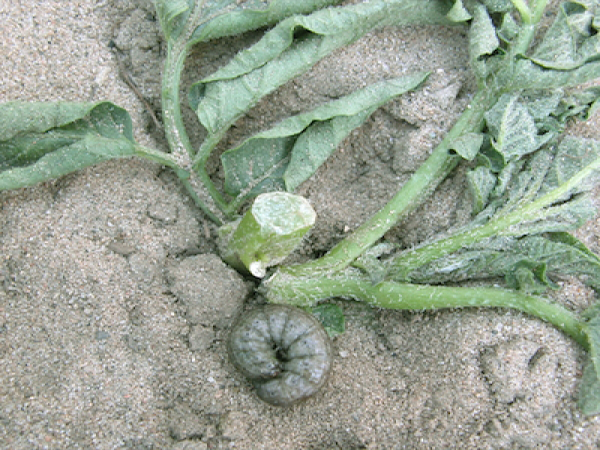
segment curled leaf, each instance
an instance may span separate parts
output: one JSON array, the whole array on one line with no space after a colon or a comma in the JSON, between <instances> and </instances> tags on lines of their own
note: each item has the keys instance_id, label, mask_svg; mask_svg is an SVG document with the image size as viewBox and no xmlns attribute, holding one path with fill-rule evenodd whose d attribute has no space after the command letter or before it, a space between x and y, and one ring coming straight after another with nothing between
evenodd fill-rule
<instances>
[{"instance_id":1,"label":"curled leaf","mask_svg":"<svg viewBox=\"0 0 600 450\"><path fill-rule=\"evenodd\" d=\"M559 7L556 19L540 43L530 57L521 59L516 62L515 69L512 79L515 88L528 89L547 89L573 86L600 78L600 41L599 24L600 6L597 1L579 1L577 2L565 2Z\"/></svg>"},{"instance_id":2,"label":"curled leaf","mask_svg":"<svg viewBox=\"0 0 600 450\"><path fill-rule=\"evenodd\" d=\"M136 145L133 139L131 119L125 110L109 102L91 103L37 103L11 102L0 105L0 190L20 188L59 177L106 160L136 155Z\"/></svg>"},{"instance_id":3,"label":"curled leaf","mask_svg":"<svg viewBox=\"0 0 600 450\"><path fill-rule=\"evenodd\" d=\"M195 4L195 0L155 0L155 8L164 34L167 39L168 40L177 38L183 29L188 18Z\"/></svg>"},{"instance_id":4,"label":"curled leaf","mask_svg":"<svg viewBox=\"0 0 600 450\"><path fill-rule=\"evenodd\" d=\"M474 159L477 155L483 144L485 137L482 133L469 132L471 133L465 133L463 134L452 142L451 147L458 154L463 158L470 161Z\"/></svg>"},{"instance_id":5,"label":"curled leaf","mask_svg":"<svg viewBox=\"0 0 600 450\"><path fill-rule=\"evenodd\" d=\"M232 36L273 24L287 17L297 14L306 14L338 3L342 0L272 0L268 2L261 0L246 0L241 2L237 0L217 1L213 0L205 3L212 4L204 14L210 20L205 20L196 27L191 37L191 41L195 43L228 36Z\"/></svg>"},{"instance_id":6,"label":"curled leaf","mask_svg":"<svg viewBox=\"0 0 600 450\"><path fill-rule=\"evenodd\" d=\"M303 182L310 177L331 154L351 130L359 126L374 110L394 97L417 87L425 80L428 74L421 73L410 76L379 82L318 107L313 110L284 120L272 128L249 138L239 146L224 153L222 159L226 181L225 186L228 193L234 196L246 196L274 190L282 190L293 191Z\"/></svg>"},{"instance_id":7,"label":"curled leaf","mask_svg":"<svg viewBox=\"0 0 600 450\"><path fill-rule=\"evenodd\" d=\"M469 33L469 41L471 58L476 59L486 56L492 55L499 46L499 41L496 35L495 27L484 4L475 3L473 21Z\"/></svg>"},{"instance_id":8,"label":"curled leaf","mask_svg":"<svg viewBox=\"0 0 600 450\"><path fill-rule=\"evenodd\" d=\"M572 70L578 68L591 61L597 59L600 52L600 36L598 32L598 23L594 18L595 9L598 9L598 5L577 5L571 2L566 2L558 7L558 16L530 58L533 62L547 69L560 70Z\"/></svg>"},{"instance_id":9,"label":"curled leaf","mask_svg":"<svg viewBox=\"0 0 600 450\"><path fill-rule=\"evenodd\" d=\"M519 102L519 95L514 95L504 94L492 109L487 112L485 116L487 124L493 137L493 148L504 158L505 164L510 160L531 153L541 147L550 136L539 136L537 128L533 118L528 108L523 103Z\"/></svg>"},{"instance_id":10,"label":"curled leaf","mask_svg":"<svg viewBox=\"0 0 600 450\"><path fill-rule=\"evenodd\" d=\"M494 66L490 62L491 57L498 48L500 44L495 27L485 5L476 2L473 9L473 19L469 31L469 51L471 62L471 66L478 78L483 79L486 75L492 71Z\"/></svg>"},{"instance_id":11,"label":"curled leaf","mask_svg":"<svg viewBox=\"0 0 600 450\"><path fill-rule=\"evenodd\" d=\"M447 14L447 18L454 22L458 23L465 22L473 18L469 12L464 5L462 0L456 0L450 10Z\"/></svg>"},{"instance_id":12,"label":"curled leaf","mask_svg":"<svg viewBox=\"0 0 600 450\"><path fill-rule=\"evenodd\" d=\"M374 28L389 25L404 25L414 23L449 23L445 15L447 8L439 2L428 0L376 0L342 7L322 9L307 16L294 16L280 22L253 46L237 55L230 63L212 75L193 85L190 94L190 105L196 112L200 121L210 134L223 133L236 120L266 95L293 78L310 69L314 64L337 48L350 44Z\"/></svg>"},{"instance_id":13,"label":"curled leaf","mask_svg":"<svg viewBox=\"0 0 600 450\"><path fill-rule=\"evenodd\" d=\"M467 179L470 190L473 203L473 212L477 214L482 211L489 201L489 198L495 187L497 182L497 178L489 168L480 166L467 173Z\"/></svg>"},{"instance_id":14,"label":"curled leaf","mask_svg":"<svg viewBox=\"0 0 600 450\"><path fill-rule=\"evenodd\" d=\"M187 40L184 44L189 46L199 42L239 34L273 24L286 17L296 14L307 13L339 2L341 0L305 0L300 2L295 0L274 0L267 2L259 0L155 0L155 7L162 29L167 41L174 41L181 38Z\"/></svg>"}]
</instances>

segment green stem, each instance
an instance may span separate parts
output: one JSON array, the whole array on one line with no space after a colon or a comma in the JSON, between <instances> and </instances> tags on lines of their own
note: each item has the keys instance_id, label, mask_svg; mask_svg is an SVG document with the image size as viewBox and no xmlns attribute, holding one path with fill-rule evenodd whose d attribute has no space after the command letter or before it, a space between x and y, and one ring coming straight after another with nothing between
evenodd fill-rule
<instances>
[{"instance_id":1,"label":"green stem","mask_svg":"<svg viewBox=\"0 0 600 450\"><path fill-rule=\"evenodd\" d=\"M510 0L518 11L524 24L529 25L536 25L540 21L549 0L533 0L531 8L524 0Z\"/></svg>"},{"instance_id":2,"label":"green stem","mask_svg":"<svg viewBox=\"0 0 600 450\"><path fill-rule=\"evenodd\" d=\"M512 46L511 59L513 62L518 55L525 54L527 50L528 50L535 35L535 29L542 17L547 5L548 0L534 0L531 8L526 5L522 0L512 0L514 5L519 11L521 15L523 23L516 41ZM523 12L522 8L526 9L526 13Z\"/></svg>"},{"instance_id":3,"label":"green stem","mask_svg":"<svg viewBox=\"0 0 600 450\"><path fill-rule=\"evenodd\" d=\"M188 172L181 167L178 162L174 155L143 146L144 145L137 144L135 145L136 155L139 157L161 164L170 168L174 170L180 178L182 177L186 178L189 176L189 172Z\"/></svg>"},{"instance_id":4,"label":"green stem","mask_svg":"<svg viewBox=\"0 0 600 450\"><path fill-rule=\"evenodd\" d=\"M528 24L531 23L532 17L531 10L528 5L524 0L511 0L516 9L518 10L520 15L523 22Z\"/></svg>"},{"instance_id":5,"label":"green stem","mask_svg":"<svg viewBox=\"0 0 600 450\"><path fill-rule=\"evenodd\" d=\"M390 229L401 220L405 218L421 204L424 200L455 167L461 159L453 149L454 141L465 133L481 131L483 124L483 115L494 104L497 99L496 95L485 90L477 93L472 103L461 116L450 131L429 157L388 203L371 218L338 244L327 254L321 258L301 265L286 267L285 270L295 275L312 274L319 272L330 272L344 269L355 259L376 242Z\"/></svg>"},{"instance_id":6,"label":"green stem","mask_svg":"<svg viewBox=\"0 0 600 450\"><path fill-rule=\"evenodd\" d=\"M213 134L209 133L202 143L197 153L194 158L193 163L193 169L197 171L206 165L211 153L224 136L229 128L230 128L231 124L227 124L220 132Z\"/></svg>"},{"instance_id":7,"label":"green stem","mask_svg":"<svg viewBox=\"0 0 600 450\"><path fill-rule=\"evenodd\" d=\"M501 307L519 310L550 323L570 336L586 349L588 349L588 342L583 325L574 314L562 306L542 298L503 289L482 287L453 287L407 284L391 282L383 282L376 284L359 277L347 276L339 276L330 278L318 277L295 277L277 272L268 282L268 292L269 300L278 303L292 303L302 307L312 305L321 300L333 297L352 298L380 308L408 310L422 310L448 308L477 307Z\"/></svg>"},{"instance_id":8,"label":"green stem","mask_svg":"<svg viewBox=\"0 0 600 450\"><path fill-rule=\"evenodd\" d=\"M193 160L192 166L192 170L197 174L200 179L218 208L230 218L229 205L222 195L215 186L206 169L206 165L211 153L224 136L228 127L218 134L210 134L205 138Z\"/></svg>"},{"instance_id":9,"label":"green stem","mask_svg":"<svg viewBox=\"0 0 600 450\"><path fill-rule=\"evenodd\" d=\"M191 159L194 153L192 145L183 122L180 103L180 87L181 77L188 51L187 46L176 41L168 43L167 57L166 58L162 83L162 103L163 119L166 137L174 157L182 162L182 166L189 171L191 168Z\"/></svg>"},{"instance_id":10,"label":"green stem","mask_svg":"<svg viewBox=\"0 0 600 450\"><path fill-rule=\"evenodd\" d=\"M546 8L548 3L548 0L538 0L534 2L532 17L532 23L534 24L538 24L541 19Z\"/></svg>"},{"instance_id":11,"label":"green stem","mask_svg":"<svg viewBox=\"0 0 600 450\"><path fill-rule=\"evenodd\" d=\"M222 209L220 203L221 197L204 168L199 171L194 171L192 165L192 159L194 155L194 151L182 118L180 99L180 85L182 72L189 49L185 41L177 40L169 43L163 78L162 97L163 118L166 137L170 147L172 160L176 161L177 167L167 166L174 168L180 180L198 207L214 222L220 225L222 222L212 210L207 206L206 199L211 203L216 203L217 207Z\"/></svg>"},{"instance_id":12,"label":"green stem","mask_svg":"<svg viewBox=\"0 0 600 450\"><path fill-rule=\"evenodd\" d=\"M136 145L136 155L148 160L159 163L172 169L176 174L192 199L195 203L197 207L201 209L213 222L220 226L222 223L220 219L204 204L196 192L197 190L190 180L193 180L191 173L181 167L175 157L171 154L162 152L140 145Z\"/></svg>"},{"instance_id":13,"label":"green stem","mask_svg":"<svg viewBox=\"0 0 600 450\"><path fill-rule=\"evenodd\" d=\"M180 180L198 207L214 222L220 225L222 222L217 213L225 208L226 204L205 169L206 157L200 167L194 167L195 152L188 135L182 118L180 94L182 74L190 46L189 37L193 33L196 21L193 17L188 20L186 28L176 40L169 40L168 45L162 84L162 106L166 137L170 147L172 158L177 162L177 167L169 166L174 168ZM204 2L196 5L192 15L197 16L201 14ZM212 207L217 207L213 210L206 203Z\"/></svg>"},{"instance_id":14,"label":"green stem","mask_svg":"<svg viewBox=\"0 0 600 450\"><path fill-rule=\"evenodd\" d=\"M196 2L184 28L178 36L172 39L168 39L167 46L167 53L162 80L162 104L163 120L165 127L165 134L173 155L178 159L186 162L182 167L191 172L192 164L191 162L195 153L183 121L181 110L180 94L182 73L184 69L185 62L192 44L189 40L197 25L197 20L202 14L206 0Z\"/></svg>"},{"instance_id":15,"label":"green stem","mask_svg":"<svg viewBox=\"0 0 600 450\"><path fill-rule=\"evenodd\" d=\"M221 219L211 211L201 199L198 195L197 191L201 190L196 184L191 181L195 180L191 177L185 177L179 176L180 180L183 185L194 202L198 208L202 210L217 226L221 226L223 223Z\"/></svg>"}]
</instances>

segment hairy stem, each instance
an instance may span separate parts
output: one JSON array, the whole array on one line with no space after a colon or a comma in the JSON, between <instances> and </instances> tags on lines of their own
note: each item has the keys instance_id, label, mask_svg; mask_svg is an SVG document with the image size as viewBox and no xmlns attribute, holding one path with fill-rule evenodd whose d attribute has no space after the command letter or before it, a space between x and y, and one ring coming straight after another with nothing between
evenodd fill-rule
<instances>
[{"instance_id":1,"label":"hairy stem","mask_svg":"<svg viewBox=\"0 0 600 450\"><path fill-rule=\"evenodd\" d=\"M210 220L218 226L222 226L223 222L213 211L209 209L199 196L198 193L199 191L203 191L203 185L198 185L198 179L192 175L187 178L179 176L180 181L198 208L202 210Z\"/></svg>"},{"instance_id":2,"label":"hairy stem","mask_svg":"<svg viewBox=\"0 0 600 450\"><path fill-rule=\"evenodd\" d=\"M519 33L515 41L511 46L507 61L511 68L520 56L525 54L528 50L535 36L536 27L540 20L547 5L548 0L540 0L534 1L531 9L521 0L512 0L514 5L519 11L521 16L522 22Z\"/></svg>"},{"instance_id":3,"label":"hairy stem","mask_svg":"<svg viewBox=\"0 0 600 450\"><path fill-rule=\"evenodd\" d=\"M532 18L531 10L525 0L511 0L511 1L515 7L519 12L520 17L521 15L521 20L525 23L530 23Z\"/></svg>"},{"instance_id":4,"label":"hairy stem","mask_svg":"<svg viewBox=\"0 0 600 450\"><path fill-rule=\"evenodd\" d=\"M189 176L189 173L180 166L176 158L171 154L149 148L139 144L136 144L135 148L137 156L163 165L168 167L174 170L177 174L179 178L185 178Z\"/></svg>"},{"instance_id":5,"label":"hairy stem","mask_svg":"<svg viewBox=\"0 0 600 450\"><path fill-rule=\"evenodd\" d=\"M229 219L232 219L233 214L229 213L229 205L222 195L218 190L206 170L206 164L213 150L223 137L225 135L226 129L222 132L214 135L209 134L201 145L193 161L192 169L198 176L218 208L227 215Z\"/></svg>"},{"instance_id":6,"label":"hairy stem","mask_svg":"<svg viewBox=\"0 0 600 450\"><path fill-rule=\"evenodd\" d=\"M169 43L163 78L162 99L163 118L166 136L171 152L172 159L176 162L177 167L167 166L174 168L180 180L198 207L214 222L219 225L223 222L218 214L219 209L223 209L221 205L222 199L204 168L198 171L192 169L192 159L195 153L185 127L181 113L180 90L181 76L189 49L187 45L178 40Z\"/></svg>"},{"instance_id":7,"label":"hairy stem","mask_svg":"<svg viewBox=\"0 0 600 450\"><path fill-rule=\"evenodd\" d=\"M588 344L583 325L574 314L559 304L551 303L546 299L503 289L482 287L452 287L408 284L392 282L383 282L376 284L361 277L341 276L328 278L322 277L295 277L276 273L268 282L269 300L278 303L293 303L300 306L312 305L321 300L332 297L339 297L355 299L380 308L410 310L421 310L447 308L478 307L502 307L515 309L534 316L550 323L570 336L587 350Z\"/></svg>"},{"instance_id":8,"label":"hairy stem","mask_svg":"<svg viewBox=\"0 0 600 450\"><path fill-rule=\"evenodd\" d=\"M179 165L187 170L191 170L191 159L194 153L193 148L184 125L181 112L180 101L180 82L183 69L188 50L185 45L177 45L178 41L174 43L169 42L162 83L162 103L163 119L166 137L170 147L173 157L179 161Z\"/></svg>"},{"instance_id":9,"label":"hairy stem","mask_svg":"<svg viewBox=\"0 0 600 450\"><path fill-rule=\"evenodd\" d=\"M196 3L184 29L177 38L168 40L167 55L165 62L162 80L162 108L165 133L171 152L171 158L176 164L166 164L173 169L195 203L211 220L219 225L222 223L219 212L221 198L205 170L195 171L192 162L196 153L192 145L185 126L182 115L180 94L182 73L184 69L186 59L192 44L190 37L196 28L198 19L203 13L205 0Z\"/></svg>"},{"instance_id":10,"label":"hairy stem","mask_svg":"<svg viewBox=\"0 0 600 450\"><path fill-rule=\"evenodd\" d=\"M536 0L533 5L532 12L532 23L536 24L540 21L547 6L548 2L548 0Z\"/></svg>"}]
</instances>

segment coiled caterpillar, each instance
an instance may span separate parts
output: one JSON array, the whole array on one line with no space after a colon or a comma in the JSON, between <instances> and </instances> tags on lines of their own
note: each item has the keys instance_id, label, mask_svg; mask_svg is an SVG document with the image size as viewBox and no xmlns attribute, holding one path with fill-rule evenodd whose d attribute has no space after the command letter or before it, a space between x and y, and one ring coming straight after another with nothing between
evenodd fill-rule
<instances>
[{"instance_id":1,"label":"coiled caterpillar","mask_svg":"<svg viewBox=\"0 0 600 450\"><path fill-rule=\"evenodd\" d=\"M288 406L315 394L325 383L332 365L332 350L330 340L324 328L314 316L298 308L280 305L268 305L246 313L234 324L227 343L230 360L253 384L259 397L266 402L278 406Z\"/></svg>"}]
</instances>

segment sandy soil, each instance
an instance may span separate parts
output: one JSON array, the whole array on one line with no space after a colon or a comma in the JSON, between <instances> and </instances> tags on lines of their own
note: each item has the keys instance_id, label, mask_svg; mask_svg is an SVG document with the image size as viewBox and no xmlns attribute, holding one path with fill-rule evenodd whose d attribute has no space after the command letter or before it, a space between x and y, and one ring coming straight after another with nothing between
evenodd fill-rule
<instances>
[{"instance_id":1,"label":"sandy soil","mask_svg":"<svg viewBox=\"0 0 600 450\"><path fill-rule=\"evenodd\" d=\"M600 418L583 418L574 403L585 354L576 344L549 325L512 311L476 310L404 313L376 310L359 304L339 302L347 316L347 332L334 340L336 358L330 381L318 395L297 406L281 410L262 403L226 359L224 340L231 321L241 310L261 301L252 295L254 285L223 264L215 253L215 229L193 206L169 173L152 163L132 160L106 163L33 188L0 194L0 448L5 449L315 449L591 449L600 447ZM433 71L426 88L379 109L363 127L352 134L313 179L300 188L320 215L314 231L299 256L323 252L382 205L427 155L469 101L472 85L466 66L465 36L461 29L428 28L380 30L324 60L311 72L277 91L238 124L231 142L280 118L377 80L425 69ZM0 0L0 100L110 100L128 109L135 120L136 139L148 146L166 148L146 109L120 75L119 65L128 73L151 105L158 106L162 45L149 0L78 1ZM406 245L414 244L464 218L468 208L460 168L416 215L388 236ZM251 34L201 45L192 56L188 82L212 71L258 35ZM575 310L586 308L593 295L576 281L565 284L555 297ZM598 252L600 222L591 221L577 235ZM600 138L600 117L572 128L571 133Z\"/></svg>"}]
</instances>

